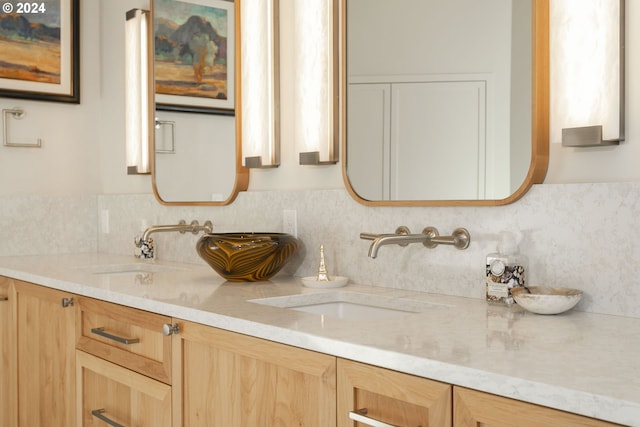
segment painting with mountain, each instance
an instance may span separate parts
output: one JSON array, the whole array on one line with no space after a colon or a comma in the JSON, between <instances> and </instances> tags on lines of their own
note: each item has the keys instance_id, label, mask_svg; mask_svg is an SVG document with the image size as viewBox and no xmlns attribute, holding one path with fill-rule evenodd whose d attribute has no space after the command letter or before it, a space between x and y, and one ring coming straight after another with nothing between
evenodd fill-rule
<instances>
[{"instance_id":1,"label":"painting with mountain","mask_svg":"<svg viewBox=\"0 0 640 427\"><path fill-rule=\"evenodd\" d=\"M153 0L154 47L154 68L156 102L159 108L209 112L229 111L234 109L234 23L234 2L219 0Z\"/></svg>"},{"instance_id":2,"label":"painting with mountain","mask_svg":"<svg viewBox=\"0 0 640 427\"><path fill-rule=\"evenodd\" d=\"M17 3L4 3L2 10L9 13L0 13L0 95L18 98L72 102L79 102L77 88L79 67L78 60L78 22L77 18L78 0L52 0L38 3L39 7L31 9L36 3Z\"/></svg>"}]
</instances>

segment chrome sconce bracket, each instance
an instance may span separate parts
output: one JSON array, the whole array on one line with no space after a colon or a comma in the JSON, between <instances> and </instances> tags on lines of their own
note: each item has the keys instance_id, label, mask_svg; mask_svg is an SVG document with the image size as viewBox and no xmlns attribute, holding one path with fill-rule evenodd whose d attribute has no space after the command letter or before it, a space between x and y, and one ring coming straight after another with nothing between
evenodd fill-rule
<instances>
[{"instance_id":1,"label":"chrome sconce bracket","mask_svg":"<svg viewBox=\"0 0 640 427\"><path fill-rule=\"evenodd\" d=\"M335 156L331 155L329 160L325 161L320 161L320 154L317 150L312 152L299 152L299 165L332 165L337 164L338 160Z\"/></svg>"},{"instance_id":2,"label":"chrome sconce bracket","mask_svg":"<svg viewBox=\"0 0 640 427\"><path fill-rule=\"evenodd\" d=\"M603 139L603 125L569 128L562 128L562 145L566 147L594 147L619 145L621 141L624 141L624 135L622 134L624 129L624 123L621 123L621 137L619 138L606 140Z\"/></svg>"},{"instance_id":3,"label":"chrome sconce bracket","mask_svg":"<svg viewBox=\"0 0 640 427\"><path fill-rule=\"evenodd\" d=\"M252 169L266 169L277 168L280 164L278 156L277 155L272 164L264 165L262 161L262 156L253 156L251 157L245 157L245 167Z\"/></svg>"}]
</instances>

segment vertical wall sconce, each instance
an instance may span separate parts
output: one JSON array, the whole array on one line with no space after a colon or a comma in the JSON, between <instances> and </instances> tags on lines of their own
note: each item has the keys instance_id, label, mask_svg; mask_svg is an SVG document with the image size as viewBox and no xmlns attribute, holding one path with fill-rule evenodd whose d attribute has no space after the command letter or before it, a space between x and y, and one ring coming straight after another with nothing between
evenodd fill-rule
<instances>
[{"instance_id":1,"label":"vertical wall sconce","mask_svg":"<svg viewBox=\"0 0 640 427\"><path fill-rule=\"evenodd\" d=\"M337 163L339 158L339 136L336 130L338 113L338 63L337 59L338 47L338 0L306 0L295 3L296 41L296 60L295 67L297 72L296 103L296 136L300 148L299 159L300 165L324 165Z\"/></svg>"},{"instance_id":2,"label":"vertical wall sconce","mask_svg":"<svg viewBox=\"0 0 640 427\"><path fill-rule=\"evenodd\" d=\"M625 138L625 86L624 82L625 56L625 0L552 0L550 12L551 50L551 113L552 127L556 132L561 129L562 146L585 147L616 145ZM556 133L553 138L556 142L560 136Z\"/></svg>"},{"instance_id":3,"label":"vertical wall sconce","mask_svg":"<svg viewBox=\"0 0 640 427\"><path fill-rule=\"evenodd\" d=\"M241 24L244 29L241 48L242 56L242 147L244 158L244 166L251 168L271 168L278 167L280 163L279 104L279 38L277 21L279 17L278 0L243 0L241 10Z\"/></svg>"},{"instance_id":4,"label":"vertical wall sconce","mask_svg":"<svg viewBox=\"0 0 640 427\"><path fill-rule=\"evenodd\" d=\"M149 153L151 130L151 111L153 89L149 87L152 81L150 74L149 44L151 39L150 34L151 28L149 11L133 9L126 13L125 35L126 39L125 53L126 57L125 62L126 105L125 110L126 118L125 122L126 134L126 161L128 174L147 174L151 173Z\"/></svg>"}]
</instances>

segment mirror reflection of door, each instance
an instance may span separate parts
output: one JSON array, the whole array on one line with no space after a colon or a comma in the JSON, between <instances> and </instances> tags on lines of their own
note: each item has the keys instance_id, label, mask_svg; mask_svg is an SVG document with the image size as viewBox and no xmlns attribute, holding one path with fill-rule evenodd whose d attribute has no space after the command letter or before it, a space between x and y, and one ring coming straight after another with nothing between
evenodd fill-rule
<instances>
[{"instance_id":1,"label":"mirror reflection of door","mask_svg":"<svg viewBox=\"0 0 640 427\"><path fill-rule=\"evenodd\" d=\"M347 112L346 119L347 175L354 191L365 200L464 200L503 199L512 194L523 182L529 169L531 156L532 6L530 1L490 0L479 2L472 0L405 0L393 3L379 0L346 0L346 38Z\"/></svg>"}]
</instances>

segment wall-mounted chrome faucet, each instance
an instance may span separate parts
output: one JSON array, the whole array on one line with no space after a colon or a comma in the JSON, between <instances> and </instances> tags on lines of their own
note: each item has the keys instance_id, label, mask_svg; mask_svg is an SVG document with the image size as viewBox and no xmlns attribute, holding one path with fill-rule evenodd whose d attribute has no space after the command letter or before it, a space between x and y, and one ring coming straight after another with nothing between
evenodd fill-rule
<instances>
[{"instance_id":1,"label":"wall-mounted chrome faucet","mask_svg":"<svg viewBox=\"0 0 640 427\"><path fill-rule=\"evenodd\" d=\"M155 246L153 241L150 237L151 234L161 232L179 232L182 234L189 232L195 235L200 232L211 233L213 225L211 221L208 220L201 226L197 220L192 221L189 225L185 220L180 220L178 224L166 225L154 225L149 227L145 230L140 238L136 238L134 242L136 247L135 256L139 258L151 259L155 259Z\"/></svg>"},{"instance_id":2,"label":"wall-mounted chrome faucet","mask_svg":"<svg viewBox=\"0 0 640 427\"><path fill-rule=\"evenodd\" d=\"M397 244L401 246L406 246L411 243L417 243L422 242L425 247L430 248L434 248L440 244L451 245L460 250L466 249L470 243L470 233L464 228L459 228L455 229L451 236L440 236L438 230L434 227L428 227L424 228L422 233L418 234L411 234L410 230L405 226L399 226L393 234L376 234L364 232L360 234L360 238L366 240L373 240L369 250L368 256L372 258L376 258L380 246L393 244Z\"/></svg>"}]
</instances>

